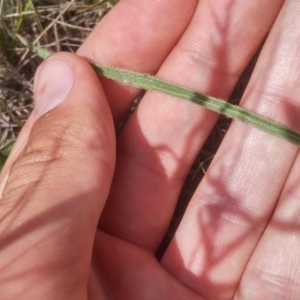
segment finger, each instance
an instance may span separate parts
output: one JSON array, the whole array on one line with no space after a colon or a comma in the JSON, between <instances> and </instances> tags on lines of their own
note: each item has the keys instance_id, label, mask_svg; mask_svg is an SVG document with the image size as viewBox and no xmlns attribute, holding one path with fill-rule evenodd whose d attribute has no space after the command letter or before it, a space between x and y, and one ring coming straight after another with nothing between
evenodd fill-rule
<instances>
[{"instance_id":1,"label":"finger","mask_svg":"<svg viewBox=\"0 0 300 300\"><path fill-rule=\"evenodd\" d=\"M280 160L288 166L281 167L284 170L289 167L295 156L295 152L298 152L295 162L285 184L274 213L257 246L246 268L236 294L235 299L244 299L248 297L252 299L262 298L267 299L296 299L300 298L299 285L300 287L299 274L300 261L298 253L300 245L299 220L299 199L300 191L299 186L300 156L299 149L293 149L292 153L280 150ZM296 129L300 130L300 106L299 69L300 65L299 52L299 40L300 36L299 23L300 3L293 1L286 1L284 8L278 21L278 25L274 30L273 51L277 54L275 57L282 64L274 68L274 78L278 72L277 78L280 79L280 84L276 89L281 101L278 105L280 110L279 115L287 124ZM282 176L282 171L278 170L277 176ZM274 182L275 173L272 181Z\"/></svg>"},{"instance_id":2,"label":"finger","mask_svg":"<svg viewBox=\"0 0 300 300\"><path fill-rule=\"evenodd\" d=\"M177 0L150 1L146 0L128 0L119 2L104 18L93 31L77 52L80 56L84 56L90 60L101 64L114 66L151 74L155 73L167 55L176 43L190 21L198 1L196 0L185 1ZM127 111L138 94L139 90L102 78L101 81L106 95L109 100L115 121L117 123Z\"/></svg>"},{"instance_id":3,"label":"finger","mask_svg":"<svg viewBox=\"0 0 300 300\"><path fill-rule=\"evenodd\" d=\"M100 228L105 231L139 245L151 251L155 252L167 230L181 189L187 174L195 158L218 116L196 105L152 92L148 92L143 99L136 112L129 121L118 141L118 160L112 190L108 202L101 218ZM278 10L281 2L265 1L263 6L261 1L222 1L216 6L214 1L199 1L199 5L190 25L178 44L170 54L158 72L158 76L199 91L203 93L225 98L229 95L242 71L245 67L269 28Z\"/></svg>"},{"instance_id":4,"label":"finger","mask_svg":"<svg viewBox=\"0 0 300 300\"><path fill-rule=\"evenodd\" d=\"M1 297L7 299L21 299L26 290L26 298L33 299L81 299L86 298L86 286L93 243L98 220L109 190L114 164L114 134L112 117L103 92L98 84L98 79L93 70L85 61L71 54L60 53L45 61L35 79L35 123L32 128L26 145L9 170L9 176L2 195L0 215L0 283Z\"/></svg>"},{"instance_id":5,"label":"finger","mask_svg":"<svg viewBox=\"0 0 300 300\"><path fill-rule=\"evenodd\" d=\"M253 299L299 299L300 295L299 286L300 286L299 273L300 264L299 255L300 244L299 221L299 216L300 210L299 203L300 187L299 189L300 173L300 155L298 154L297 158L283 190L274 214L262 236L245 270L234 299L246 299L247 297Z\"/></svg>"},{"instance_id":6,"label":"finger","mask_svg":"<svg viewBox=\"0 0 300 300\"><path fill-rule=\"evenodd\" d=\"M298 150L296 146L246 125L234 121L213 162L196 192L187 210L183 220L165 256L163 263L172 274L178 276L192 288L204 295L209 299L232 299L244 269L272 214ZM300 64L298 44L299 34L295 29L295 25L298 21L299 5L292 1L286 1L280 14L263 49L256 67L241 104L245 108L263 115L294 129L300 129L299 118L299 104L297 100L300 94L299 83L299 68ZM272 297L261 297L261 299L271 299Z\"/></svg>"}]
</instances>

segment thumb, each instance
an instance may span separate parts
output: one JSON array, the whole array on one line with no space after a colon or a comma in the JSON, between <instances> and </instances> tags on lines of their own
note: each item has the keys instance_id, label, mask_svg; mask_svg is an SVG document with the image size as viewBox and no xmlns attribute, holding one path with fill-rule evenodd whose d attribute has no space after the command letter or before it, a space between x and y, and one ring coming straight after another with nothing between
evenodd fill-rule
<instances>
[{"instance_id":1,"label":"thumb","mask_svg":"<svg viewBox=\"0 0 300 300\"><path fill-rule=\"evenodd\" d=\"M82 59L70 53L59 53L44 61L36 73L34 90L35 110L21 133L2 175L2 197L0 201L0 288L3 299L23 299L26 290L26 299L69 299L86 298L88 277L93 243L98 220L108 195L114 169L115 157L115 136L112 117L104 93L92 68Z\"/></svg>"}]
</instances>

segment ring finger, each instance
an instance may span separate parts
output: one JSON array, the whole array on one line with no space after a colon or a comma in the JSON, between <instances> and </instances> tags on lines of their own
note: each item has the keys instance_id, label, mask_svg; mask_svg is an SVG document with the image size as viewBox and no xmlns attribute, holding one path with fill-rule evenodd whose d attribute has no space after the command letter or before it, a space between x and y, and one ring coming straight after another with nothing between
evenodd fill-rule
<instances>
[{"instance_id":1,"label":"ring finger","mask_svg":"<svg viewBox=\"0 0 300 300\"><path fill-rule=\"evenodd\" d=\"M209 299L232 299L243 272L270 219L297 153L298 147L265 133L238 122L233 122L214 160L194 196L180 226L163 259L163 264L172 274ZM300 97L299 78L299 30L294 28L298 21L300 6L296 1L286 1L264 47L241 104L245 108L263 115L294 129L300 129L299 118L299 104L296 99ZM243 284L241 288L243 294L236 299L274 299L272 294L259 295L255 283L250 290ZM277 273L276 261L270 258L270 252L261 253L266 247L260 247L247 274L258 275L258 272L253 273L254 268L265 259L272 262ZM246 276L245 281L250 278ZM255 281L257 285L259 278Z\"/></svg>"}]
</instances>

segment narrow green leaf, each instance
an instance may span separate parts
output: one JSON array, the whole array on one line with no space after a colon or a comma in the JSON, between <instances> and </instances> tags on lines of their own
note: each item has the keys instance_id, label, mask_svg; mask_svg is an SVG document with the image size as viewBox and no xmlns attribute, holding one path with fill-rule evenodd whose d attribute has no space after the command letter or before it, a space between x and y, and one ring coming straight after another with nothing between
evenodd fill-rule
<instances>
[{"instance_id":1,"label":"narrow green leaf","mask_svg":"<svg viewBox=\"0 0 300 300\"><path fill-rule=\"evenodd\" d=\"M15 142L11 141L0 150L0 173L2 169L11 151L13 147L14 143Z\"/></svg>"},{"instance_id":2,"label":"narrow green leaf","mask_svg":"<svg viewBox=\"0 0 300 300\"><path fill-rule=\"evenodd\" d=\"M108 0L108 1L112 6L116 5L119 1L120 0Z\"/></svg>"},{"instance_id":3,"label":"narrow green leaf","mask_svg":"<svg viewBox=\"0 0 300 300\"><path fill-rule=\"evenodd\" d=\"M52 52L46 49L36 46L31 43L30 43L20 35L21 34L16 33L16 37L20 40L20 42L24 45L30 50L34 53L38 55L40 57L44 59L48 58L49 56L53 54Z\"/></svg>"},{"instance_id":4,"label":"narrow green leaf","mask_svg":"<svg viewBox=\"0 0 300 300\"><path fill-rule=\"evenodd\" d=\"M247 124L295 144L300 145L300 133L264 117L235 105L228 103L223 100L201 94L192 90L167 82L153 76L122 69L95 64L91 64L97 73L102 75L107 78L131 85L138 88L153 90L157 91L180 98L199 104L211 110ZM45 59L52 54L50 51L36 46L30 43L20 36L18 36L22 43L32 51L42 58Z\"/></svg>"},{"instance_id":5,"label":"narrow green leaf","mask_svg":"<svg viewBox=\"0 0 300 300\"><path fill-rule=\"evenodd\" d=\"M13 147L14 143L14 141L12 141L10 142L2 148L0 152L1 154L2 155L8 157Z\"/></svg>"},{"instance_id":6,"label":"narrow green leaf","mask_svg":"<svg viewBox=\"0 0 300 300\"><path fill-rule=\"evenodd\" d=\"M6 160L0 153L0 172L1 172L4 166Z\"/></svg>"}]
</instances>

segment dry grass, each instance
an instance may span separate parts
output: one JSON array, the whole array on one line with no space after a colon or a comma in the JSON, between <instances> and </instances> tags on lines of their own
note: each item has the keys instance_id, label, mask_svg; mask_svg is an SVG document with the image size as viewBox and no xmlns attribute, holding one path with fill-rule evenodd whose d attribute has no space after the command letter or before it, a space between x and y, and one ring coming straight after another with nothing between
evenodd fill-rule
<instances>
[{"instance_id":1,"label":"dry grass","mask_svg":"<svg viewBox=\"0 0 300 300\"><path fill-rule=\"evenodd\" d=\"M33 79L35 71L41 60L31 53L26 50L19 42L15 35L17 33L38 45L42 45L54 51L68 51L75 52L92 29L99 21L103 15L108 12L115 0L81 1L67 1L63 0L57 1L50 0L46 1L42 1L0 0L0 170L3 163L8 152L9 146L16 138L22 126L27 119L33 108Z\"/></svg>"}]
</instances>

